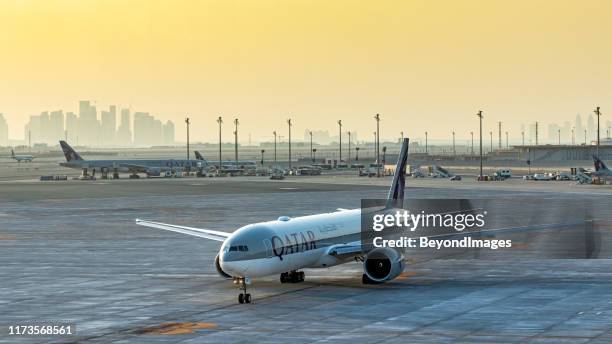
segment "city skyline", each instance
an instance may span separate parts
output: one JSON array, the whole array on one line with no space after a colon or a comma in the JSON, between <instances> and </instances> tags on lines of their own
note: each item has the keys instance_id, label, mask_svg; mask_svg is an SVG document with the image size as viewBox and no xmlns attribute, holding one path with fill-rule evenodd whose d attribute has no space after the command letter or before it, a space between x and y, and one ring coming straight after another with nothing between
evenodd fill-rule
<instances>
[{"instance_id":1,"label":"city skyline","mask_svg":"<svg viewBox=\"0 0 612 344\"><path fill-rule=\"evenodd\" d=\"M612 105L609 94L612 87L612 48L608 43L612 26L600 24L612 20L612 1L563 2L544 0L535 5L530 1L500 2L467 0L458 2L384 1L375 3L346 1L262 1L254 2L200 1L153 2L144 0L127 1L20 1L0 2L3 50L1 57L0 110L9 123L9 136L23 138L23 128L31 115L50 108L71 110L76 99L95 99L100 108L113 104L152 111L157 118L182 124L187 115L193 120L192 137L204 140L215 137L214 117L241 118L240 131L268 141L273 130L284 131L286 119L292 117L297 131L309 129L336 131L336 121L342 119L346 129L359 132L367 140L372 127L374 114L381 113L382 138L391 138L401 131L415 138L427 130L432 138L449 138L452 130L465 139L477 128L476 112L485 112L485 132L494 131L500 120L513 138L518 139L521 125L572 121L576 113L585 115L600 105L605 120ZM185 133L179 124L176 129L176 140L185 141Z\"/></svg>"},{"instance_id":2,"label":"city skyline","mask_svg":"<svg viewBox=\"0 0 612 344\"><path fill-rule=\"evenodd\" d=\"M130 108L121 108L119 119L116 105L110 105L107 110L103 110L98 113L97 107L87 100L80 100L77 114L70 111L65 114L63 110L49 111L44 111L37 115L32 115L24 127L24 135L23 144L30 146L34 144L48 144L55 145L60 139L72 142L76 145L104 146L109 147L171 145L175 144L175 130L174 123L169 120L164 123L147 112L135 111L131 117ZM3 127L6 123L0 113L0 144L10 142L9 138L3 136Z\"/></svg>"},{"instance_id":3,"label":"city skyline","mask_svg":"<svg viewBox=\"0 0 612 344\"><path fill-rule=\"evenodd\" d=\"M51 111L43 111L38 115L33 115L25 126L23 144L56 144L59 139L65 139L76 144L96 146L151 146L184 144L184 141L177 141L175 124L169 120L164 123L148 112L136 111L132 114L129 108L122 108L110 104L107 110L98 111L96 106L90 101L79 101L78 112L59 110ZM594 114L583 116L577 113L573 122L551 123L538 122L539 144L574 144L589 143L596 139L596 122ZM504 148L508 145L535 144L535 122L521 125L519 130L509 130L503 122L491 123L494 129L488 131L493 133L494 144L496 148ZM303 131L303 137L294 137L295 142L310 142L310 131L313 135L313 143L325 145L338 142L338 129L332 131L323 129L310 128ZM8 136L8 123L0 112L0 146L21 141ZM252 143L271 142L272 138L254 138L250 134L240 136L239 144ZM600 138L610 138L612 121L603 119L600 128ZM397 137L383 131L380 139L390 142L397 140L404 133L408 138L411 133L402 131L395 133ZM351 130L351 142L370 142L368 135L359 136L357 131ZM429 137L430 144L448 144L453 141L450 137ZM469 137L469 133L455 132L457 145L463 145ZM217 135L208 138L192 137L192 142L218 143ZM423 133L414 133L412 142L419 143L424 140ZM279 129L277 138L280 143L286 137L283 131ZM348 129L342 131L343 141L348 142ZM231 141L233 133L226 133L224 143ZM486 129L483 140L487 142ZM513 133L506 137L507 132Z\"/></svg>"}]
</instances>

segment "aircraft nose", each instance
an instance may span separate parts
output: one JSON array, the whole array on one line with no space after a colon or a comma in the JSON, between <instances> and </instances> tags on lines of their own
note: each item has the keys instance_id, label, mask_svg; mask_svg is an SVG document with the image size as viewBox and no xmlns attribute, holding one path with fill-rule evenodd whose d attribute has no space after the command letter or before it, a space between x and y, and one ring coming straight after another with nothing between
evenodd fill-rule
<instances>
[{"instance_id":1,"label":"aircraft nose","mask_svg":"<svg viewBox=\"0 0 612 344\"><path fill-rule=\"evenodd\" d=\"M242 276L246 273L246 269L241 262L231 258L233 257L226 252L220 256L220 263L222 270L229 274L233 276Z\"/></svg>"}]
</instances>

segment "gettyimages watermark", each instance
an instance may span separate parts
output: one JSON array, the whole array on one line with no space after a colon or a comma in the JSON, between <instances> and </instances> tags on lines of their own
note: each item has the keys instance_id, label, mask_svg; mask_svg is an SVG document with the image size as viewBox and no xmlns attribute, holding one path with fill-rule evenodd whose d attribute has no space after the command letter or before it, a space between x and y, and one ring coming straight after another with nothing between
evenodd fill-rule
<instances>
[{"instance_id":1,"label":"gettyimages watermark","mask_svg":"<svg viewBox=\"0 0 612 344\"><path fill-rule=\"evenodd\" d=\"M480 258L513 257L574 258L597 258L611 250L604 250L612 245L604 230L609 226L612 215L605 213L594 213L591 202L578 203L571 200L555 200L536 198L505 198L501 199L437 199L405 200L401 207L389 206L386 200L362 199L361 230L361 240L364 252L379 248L390 248L411 254L428 255L433 258Z\"/></svg>"}]
</instances>

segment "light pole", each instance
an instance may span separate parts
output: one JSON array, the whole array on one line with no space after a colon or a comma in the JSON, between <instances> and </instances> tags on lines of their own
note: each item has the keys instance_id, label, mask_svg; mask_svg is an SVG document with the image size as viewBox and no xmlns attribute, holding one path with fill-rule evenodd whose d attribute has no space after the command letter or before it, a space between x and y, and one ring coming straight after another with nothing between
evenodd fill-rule
<instances>
[{"instance_id":1,"label":"light pole","mask_svg":"<svg viewBox=\"0 0 612 344\"><path fill-rule=\"evenodd\" d=\"M473 157L474 153L474 135L473 131L470 132L471 136L471 154Z\"/></svg>"},{"instance_id":2,"label":"light pole","mask_svg":"<svg viewBox=\"0 0 612 344\"><path fill-rule=\"evenodd\" d=\"M502 147L502 122L498 122L498 148L501 149Z\"/></svg>"},{"instance_id":3,"label":"light pole","mask_svg":"<svg viewBox=\"0 0 612 344\"><path fill-rule=\"evenodd\" d=\"M522 146L525 146L525 132L523 131L521 132L522 136Z\"/></svg>"},{"instance_id":4,"label":"light pole","mask_svg":"<svg viewBox=\"0 0 612 344\"><path fill-rule=\"evenodd\" d=\"M510 148L509 147L508 133L507 131L505 132L506 136L506 149Z\"/></svg>"},{"instance_id":5,"label":"light pole","mask_svg":"<svg viewBox=\"0 0 612 344\"><path fill-rule=\"evenodd\" d=\"M237 166L238 164L238 128L239 122L238 118L235 118L234 122L235 128L234 134L235 138L235 160Z\"/></svg>"},{"instance_id":6,"label":"light pole","mask_svg":"<svg viewBox=\"0 0 612 344\"><path fill-rule=\"evenodd\" d=\"M374 138L374 146L373 157L376 158L376 148L377 150L376 141L376 131L373 132Z\"/></svg>"},{"instance_id":7,"label":"light pole","mask_svg":"<svg viewBox=\"0 0 612 344\"><path fill-rule=\"evenodd\" d=\"M289 169L291 169L291 130L292 122L290 118L287 120L288 126L288 143L289 161Z\"/></svg>"},{"instance_id":8,"label":"light pole","mask_svg":"<svg viewBox=\"0 0 612 344\"><path fill-rule=\"evenodd\" d=\"M483 118L482 111L479 111L477 115L479 117L480 129L480 141L479 139L480 145L479 143L480 149L480 168L479 181L482 177L483 173L483 158L482 139L482 120Z\"/></svg>"},{"instance_id":9,"label":"light pole","mask_svg":"<svg viewBox=\"0 0 612 344\"><path fill-rule=\"evenodd\" d=\"M360 149L361 148L357 147L355 148L356 152L356 159L354 160L359 161L359 158L358 153Z\"/></svg>"},{"instance_id":10,"label":"light pole","mask_svg":"<svg viewBox=\"0 0 612 344\"><path fill-rule=\"evenodd\" d=\"M538 123L536 120L535 125L535 144L537 147L539 143L538 136Z\"/></svg>"},{"instance_id":11,"label":"light pole","mask_svg":"<svg viewBox=\"0 0 612 344\"><path fill-rule=\"evenodd\" d=\"M600 108L598 105L594 111L597 117L597 146L596 151L597 156L599 156L600 138L600 118L601 114L600 112Z\"/></svg>"},{"instance_id":12,"label":"light pole","mask_svg":"<svg viewBox=\"0 0 612 344\"><path fill-rule=\"evenodd\" d=\"M575 127L572 127L571 132L572 138L571 136L572 141L572 145L575 145Z\"/></svg>"},{"instance_id":13,"label":"light pole","mask_svg":"<svg viewBox=\"0 0 612 344\"><path fill-rule=\"evenodd\" d=\"M376 121L377 126L376 131L376 153L377 173L377 177L380 177L380 158L379 154L380 140L380 130L379 132L380 115L378 114L377 113L374 117Z\"/></svg>"},{"instance_id":14,"label":"light pole","mask_svg":"<svg viewBox=\"0 0 612 344\"><path fill-rule=\"evenodd\" d=\"M219 171L221 170L222 158L222 125L223 121L221 116L219 116L217 120L217 122L219 126L219 166L218 164Z\"/></svg>"},{"instance_id":15,"label":"light pole","mask_svg":"<svg viewBox=\"0 0 612 344\"><path fill-rule=\"evenodd\" d=\"M276 167L277 163L277 132L275 131L273 131L274 139L274 164Z\"/></svg>"},{"instance_id":16,"label":"light pole","mask_svg":"<svg viewBox=\"0 0 612 344\"><path fill-rule=\"evenodd\" d=\"M425 131L425 154L428 155L428 133L429 132Z\"/></svg>"},{"instance_id":17,"label":"light pole","mask_svg":"<svg viewBox=\"0 0 612 344\"><path fill-rule=\"evenodd\" d=\"M493 150L493 142L492 135L492 131L490 131L490 152L494 151Z\"/></svg>"},{"instance_id":18,"label":"light pole","mask_svg":"<svg viewBox=\"0 0 612 344\"><path fill-rule=\"evenodd\" d=\"M587 131L585 128L584 133L584 145L588 144L587 143Z\"/></svg>"},{"instance_id":19,"label":"light pole","mask_svg":"<svg viewBox=\"0 0 612 344\"><path fill-rule=\"evenodd\" d=\"M342 160L342 138L341 134L342 130L342 121L340 120L338 120L339 130L339 154L338 165Z\"/></svg>"},{"instance_id":20,"label":"light pole","mask_svg":"<svg viewBox=\"0 0 612 344\"><path fill-rule=\"evenodd\" d=\"M561 131L562 130L558 129L558 145L561 145Z\"/></svg>"},{"instance_id":21,"label":"light pole","mask_svg":"<svg viewBox=\"0 0 612 344\"><path fill-rule=\"evenodd\" d=\"M348 136L348 162L347 160L348 165L347 165L349 169L351 166L351 132L349 131L347 132Z\"/></svg>"},{"instance_id":22,"label":"light pole","mask_svg":"<svg viewBox=\"0 0 612 344\"><path fill-rule=\"evenodd\" d=\"M456 153L455 138L455 131L452 132L453 142L453 156L456 157Z\"/></svg>"},{"instance_id":23,"label":"light pole","mask_svg":"<svg viewBox=\"0 0 612 344\"><path fill-rule=\"evenodd\" d=\"M313 163L316 159L316 153L317 149L315 147L313 150L312 148L313 158Z\"/></svg>"},{"instance_id":24,"label":"light pole","mask_svg":"<svg viewBox=\"0 0 612 344\"><path fill-rule=\"evenodd\" d=\"M187 148L187 160L191 159L190 158L190 148L189 143L190 145L189 138L189 132L190 120L188 116L185 120L186 126Z\"/></svg>"},{"instance_id":25,"label":"light pole","mask_svg":"<svg viewBox=\"0 0 612 344\"><path fill-rule=\"evenodd\" d=\"M401 133L401 138L400 143L402 143L404 138L404 132L403 131L399 132Z\"/></svg>"},{"instance_id":26,"label":"light pole","mask_svg":"<svg viewBox=\"0 0 612 344\"><path fill-rule=\"evenodd\" d=\"M314 163L313 152L313 134L311 130L309 130L310 140L310 153L312 162Z\"/></svg>"},{"instance_id":27,"label":"light pole","mask_svg":"<svg viewBox=\"0 0 612 344\"><path fill-rule=\"evenodd\" d=\"M261 164L263 168L264 165L264 155L265 151L263 148L261 151Z\"/></svg>"}]
</instances>

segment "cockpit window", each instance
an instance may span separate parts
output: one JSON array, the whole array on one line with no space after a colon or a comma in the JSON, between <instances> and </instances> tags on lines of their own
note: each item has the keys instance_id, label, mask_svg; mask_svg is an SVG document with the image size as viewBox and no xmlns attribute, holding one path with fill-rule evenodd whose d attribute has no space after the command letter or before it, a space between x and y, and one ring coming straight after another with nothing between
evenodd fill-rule
<instances>
[{"instance_id":1,"label":"cockpit window","mask_svg":"<svg viewBox=\"0 0 612 344\"><path fill-rule=\"evenodd\" d=\"M247 252L248 250L248 246L244 245L237 245L235 246L230 246L229 249L230 252L234 251Z\"/></svg>"}]
</instances>

